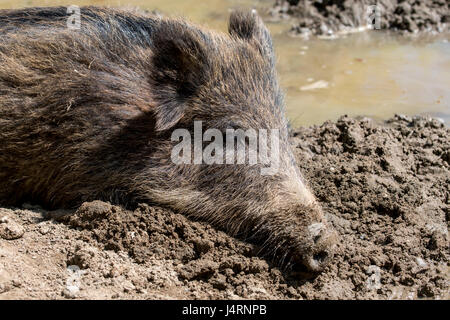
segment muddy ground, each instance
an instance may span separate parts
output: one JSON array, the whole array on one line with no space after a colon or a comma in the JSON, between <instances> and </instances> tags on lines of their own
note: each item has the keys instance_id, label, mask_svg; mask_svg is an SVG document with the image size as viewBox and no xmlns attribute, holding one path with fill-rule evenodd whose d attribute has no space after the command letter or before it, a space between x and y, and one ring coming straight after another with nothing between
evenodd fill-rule
<instances>
[{"instance_id":1,"label":"muddy ground","mask_svg":"<svg viewBox=\"0 0 450 320\"><path fill-rule=\"evenodd\" d=\"M337 121L300 129L292 133L292 141L299 164L340 237L338 252L330 266L318 277L307 279L294 269L281 270L256 255L258 247L236 240L202 222L193 222L180 215L167 210L142 204L133 212L99 201L84 203L72 216L64 216L68 211L47 212L36 205L24 204L22 208L0 208L0 299L230 299L414 299L418 298L449 299L449 244L448 227L450 216L450 129L436 119L397 116L380 125L371 120L343 117ZM57 219L48 219L49 214Z\"/></svg>"},{"instance_id":2,"label":"muddy ground","mask_svg":"<svg viewBox=\"0 0 450 320\"><path fill-rule=\"evenodd\" d=\"M324 36L333 36L339 33L353 31L359 28L367 28L369 16L375 17L375 10L368 7L376 4L379 9L379 24L372 27L376 29L401 31L407 33L440 32L449 31L450 21L450 3L446 0L348 0L344 1L338 0L276 0L274 7L270 11L273 19L293 18L292 33L306 37L313 35ZM373 24L375 19L370 19Z\"/></svg>"}]
</instances>

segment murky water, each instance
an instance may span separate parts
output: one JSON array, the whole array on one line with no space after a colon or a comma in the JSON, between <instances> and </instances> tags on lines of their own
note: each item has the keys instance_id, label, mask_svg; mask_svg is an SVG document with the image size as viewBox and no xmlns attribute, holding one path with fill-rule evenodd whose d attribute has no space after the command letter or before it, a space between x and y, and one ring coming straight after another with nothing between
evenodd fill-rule
<instances>
[{"instance_id":1,"label":"murky water","mask_svg":"<svg viewBox=\"0 0 450 320\"><path fill-rule=\"evenodd\" d=\"M294 125L318 124L326 120L332 120L344 114L353 115L364 115L379 119L390 117L396 112L409 115L427 114L441 118L450 125L450 34L422 38L408 39L384 32L367 32L354 34L335 40L311 40L307 41L287 35L290 25L287 21L282 23L267 23L274 37L281 81L286 93L286 100L288 116ZM80 5L138 6L150 10L156 9L164 14L184 16L195 22L205 24L212 28L225 31L229 10L238 7L252 7L258 9L271 6L272 0L141 0L120 1L90 0L81 1L47 0L0 0L0 8L14 8L27 6Z\"/></svg>"}]
</instances>

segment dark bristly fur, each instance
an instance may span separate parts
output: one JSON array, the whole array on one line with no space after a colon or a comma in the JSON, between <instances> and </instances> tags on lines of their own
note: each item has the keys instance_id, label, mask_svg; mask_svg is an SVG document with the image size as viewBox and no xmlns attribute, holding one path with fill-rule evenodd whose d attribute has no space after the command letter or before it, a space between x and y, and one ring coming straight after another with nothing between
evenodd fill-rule
<instances>
[{"instance_id":1,"label":"dark bristly fur","mask_svg":"<svg viewBox=\"0 0 450 320\"><path fill-rule=\"evenodd\" d=\"M277 80L271 36L259 17L253 12L235 12L230 16L229 35L211 32L179 19L168 19L135 12L84 6L81 10L81 30L72 30L66 27L66 8L38 8L0 11L0 202L8 205L32 200L51 208L75 207L84 201L100 199L127 206L143 201L171 208L194 218L201 219L242 238L251 238L264 244L268 252L281 253L282 261L288 257L303 261L313 272L322 269L331 258L334 239L319 206L307 187L296 165L289 143L282 96ZM260 176L259 165L177 165L171 162L170 153L174 144L169 137L175 128L193 129L193 120L203 120L203 129L280 129L280 171L274 176ZM310 225L323 226L316 232L311 232Z\"/></svg>"}]
</instances>

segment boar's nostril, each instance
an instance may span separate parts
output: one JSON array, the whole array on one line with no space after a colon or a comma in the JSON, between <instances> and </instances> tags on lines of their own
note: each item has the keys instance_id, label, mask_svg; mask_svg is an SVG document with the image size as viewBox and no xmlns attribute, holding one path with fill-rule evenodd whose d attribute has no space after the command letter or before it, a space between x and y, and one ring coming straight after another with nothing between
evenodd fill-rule
<instances>
[{"instance_id":1,"label":"boar's nostril","mask_svg":"<svg viewBox=\"0 0 450 320\"><path fill-rule=\"evenodd\" d=\"M322 236L318 235L314 237L313 240L314 243L317 243L321 237Z\"/></svg>"},{"instance_id":2,"label":"boar's nostril","mask_svg":"<svg viewBox=\"0 0 450 320\"><path fill-rule=\"evenodd\" d=\"M313 259L320 265L326 260L328 256L328 252L324 251L319 251L321 252L316 253L313 255Z\"/></svg>"},{"instance_id":3,"label":"boar's nostril","mask_svg":"<svg viewBox=\"0 0 450 320\"><path fill-rule=\"evenodd\" d=\"M329 261L331 256L329 252L325 250L321 250L313 254L304 260L304 264L309 270L310 271L314 273L322 271L324 267L328 264Z\"/></svg>"}]
</instances>

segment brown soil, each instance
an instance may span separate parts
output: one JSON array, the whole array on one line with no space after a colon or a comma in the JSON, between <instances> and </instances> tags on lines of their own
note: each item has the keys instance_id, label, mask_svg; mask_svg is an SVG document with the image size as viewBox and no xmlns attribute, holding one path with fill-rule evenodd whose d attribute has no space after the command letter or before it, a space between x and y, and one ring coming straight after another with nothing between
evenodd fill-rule
<instances>
[{"instance_id":1,"label":"brown soil","mask_svg":"<svg viewBox=\"0 0 450 320\"><path fill-rule=\"evenodd\" d=\"M314 35L324 35L329 36L339 32L346 31L367 25L368 12L372 13L368 6L378 5L380 15L379 28L383 30L396 30L408 33L427 32L440 32L449 31L450 23L450 3L445 0L348 0L344 1L338 0L277 0L270 12L274 19L293 17L294 23L291 32L305 36Z\"/></svg>"},{"instance_id":2,"label":"brown soil","mask_svg":"<svg viewBox=\"0 0 450 320\"><path fill-rule=\"evenodd\" d=\"M68 298L91 299L183 299L187 298L224 299L328 299L375 299L422 298L449 299L449 249L448 226L450 215L450 129L434 119L397 117L379 125L370 120L343 117L337 121L294 131L292 138L299 164L341 238L337 255L329 267L316 278L304 279L294 270L280 270L256 255L257 247L237 240L200 222L193 222L181 215L167 210L142 204L133 212L98 201L83 204L74 214L67 217L63 211L48 212L28 204L20 208L0 208L0 299L64 299Z\"/></svg>"}]
</instances>

